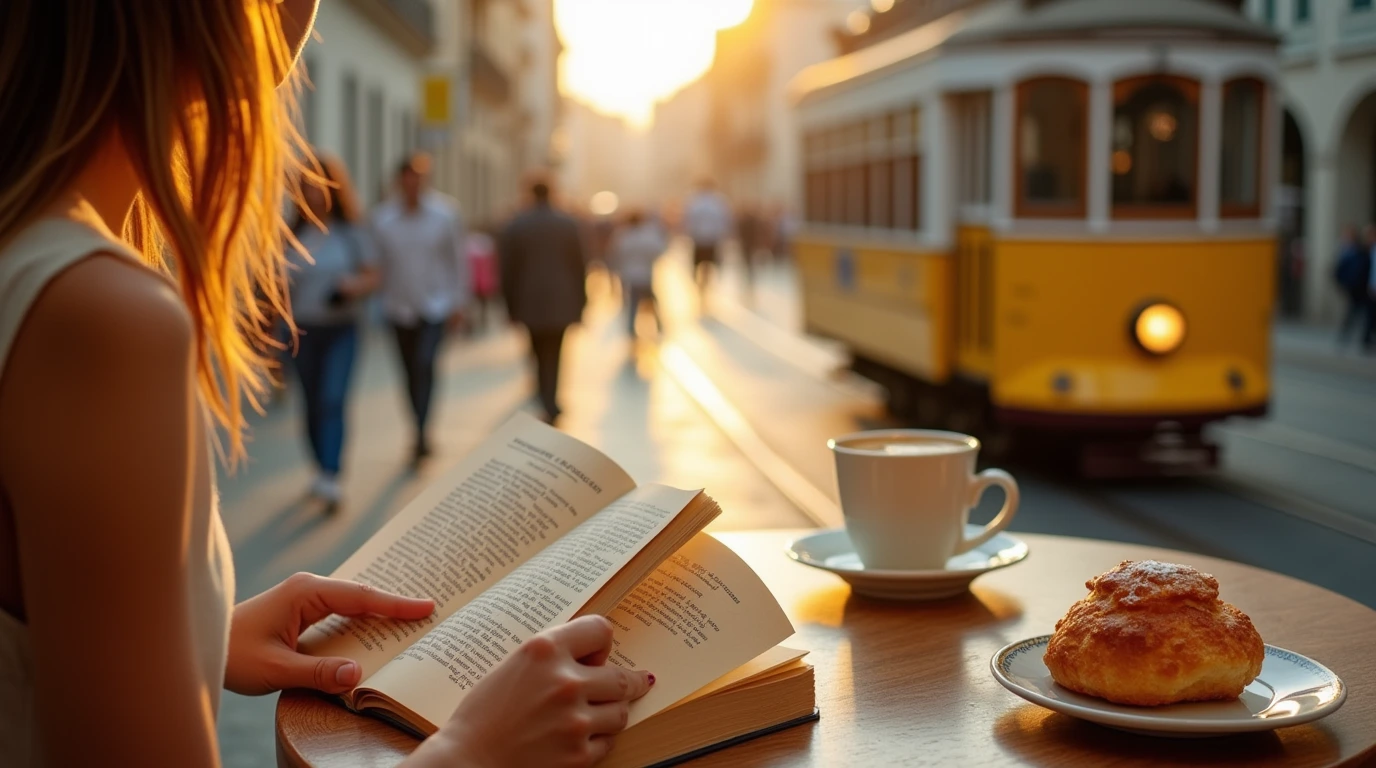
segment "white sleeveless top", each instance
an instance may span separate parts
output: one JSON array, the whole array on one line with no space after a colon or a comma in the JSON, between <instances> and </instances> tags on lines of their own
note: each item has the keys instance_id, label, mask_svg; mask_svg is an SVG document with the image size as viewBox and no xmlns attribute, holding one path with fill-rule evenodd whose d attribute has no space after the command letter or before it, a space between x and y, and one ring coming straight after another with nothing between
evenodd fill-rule
<instances>
[{"instance_id":1,"label":"white sleeveless top","mask_svg":"<svg viewBox=\"0 0 1376 768\"><path fill-rule=\"evenodd\" d=\"M213 468L205 422L198 425L202 435L194 462L190 535L188 598L198 662L209 688L213 707L217 712L227 656L229 622L233 606L234 588L233 568L228 543L217 508ZM136 254L97 224L89 226L66 218L44 218L26 228L0 253L0 377L16 336L32 304L48 283L65 269L96 252L114 253L138 261ZM34 706L34 681L28 627L0 609L0 767L25 768L43 765ZM76 692L72 695L93 695L93 692Z\"/></svg>"}]
</instances>

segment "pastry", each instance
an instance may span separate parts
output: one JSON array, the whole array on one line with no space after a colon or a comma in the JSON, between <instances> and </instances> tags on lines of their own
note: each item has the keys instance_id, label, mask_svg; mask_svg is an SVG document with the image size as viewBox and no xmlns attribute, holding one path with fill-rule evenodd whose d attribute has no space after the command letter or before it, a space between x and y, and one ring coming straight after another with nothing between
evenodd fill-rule
<instances>
[{"instance_id":1,"label":"pastry","mask_svg":"<svg viewBox=\"0 0 1376 768\"><path fill-rule=\"evenodd\" d=\"M1123 704L1153 706L1182 702L1236 698L1260 672L1264 653L1263 642L1248 616L1218 597L1218 580L1189 566L1148 561L1127 561L1085 583L1091 594L1074 604L1058 623L1043 658L1054 680L1064 688Z\"/></svg>"}]
</instances>

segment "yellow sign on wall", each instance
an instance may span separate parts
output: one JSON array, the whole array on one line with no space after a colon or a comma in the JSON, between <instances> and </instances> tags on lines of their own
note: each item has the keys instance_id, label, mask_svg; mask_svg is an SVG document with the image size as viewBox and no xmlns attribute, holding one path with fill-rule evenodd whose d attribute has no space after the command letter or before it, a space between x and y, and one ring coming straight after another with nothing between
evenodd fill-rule
<instances>
[{"instance_id":1,"label":"yellow sign on wall","mask_svg":"<svg viewBox=\"0 0 1376 768\"><path fill-rule=\"evenodd\" d=\"M451 95L452 91L450 78L446 75L429 75L424 78L422 89L423 102L422 117L423 123L431 127L451 124Z\"/></svg>"}]
</instances>

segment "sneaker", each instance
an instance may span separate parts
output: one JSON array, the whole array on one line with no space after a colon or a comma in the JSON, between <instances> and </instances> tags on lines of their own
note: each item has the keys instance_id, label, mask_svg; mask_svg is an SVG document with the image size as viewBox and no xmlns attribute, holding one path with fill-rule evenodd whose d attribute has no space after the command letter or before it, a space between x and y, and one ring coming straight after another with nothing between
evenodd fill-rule
<instances>
[{"instance_id":1,"label":"sneaker","mask_svg":"<svg viewBox=\"0 0 1376 768\"><path fill-rule=\"evenodd\" d=\"M342 497L342 490L336 475L322 473L314 482L312 486L311 495L329 505L337 505Z\"/></svg>"}]
</instances>

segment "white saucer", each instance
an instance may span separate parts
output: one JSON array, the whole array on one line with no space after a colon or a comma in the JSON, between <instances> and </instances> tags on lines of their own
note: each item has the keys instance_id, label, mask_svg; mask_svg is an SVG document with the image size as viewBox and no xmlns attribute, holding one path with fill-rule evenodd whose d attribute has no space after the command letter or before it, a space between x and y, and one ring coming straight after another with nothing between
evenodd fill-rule
<instances>
[{"instance_id":1,"label":"white saucer","mask_svg":"<svg viewBox=\"0 0 1376 768\"><path fill-rule=\"evenodd\" d=\"M1029 701L1055 711L1122 730L1147 735L1174 737L1204 737L1270 730L1314 721L1334 712L1343 704L1348 691L1342 681L1329 669L1300 654L1267 645L1261 673L1237 699L1229 701L1198 702L1152 707L1137 707L1117 704L1068 690L1055 683L1042 659L1051 636L1045 635L1013 643L996 652L991 661L992 674L1007 689Z\"/></svg>"},{"instance_id":2,"label":"white saucer","mask_svg":"<svg viewBox=\"0 0 1376 768\"><path fill-rule=\"evenodd\" d=\"M964 593L974 579L983 574L1019 562L1027 557L1028 547L1024 542L1004 533L997 534L979 547L949 559L944 570L920 570L910 571L865 569L844 529L832 529L811 534L793 541L788 548L788 555L797 562L834 573L850 584L855 593L869 597L892 600L933 600L952 597ZM967 525L967 536L978 535L983 526Z\"/></svg>"}]
</instances>

